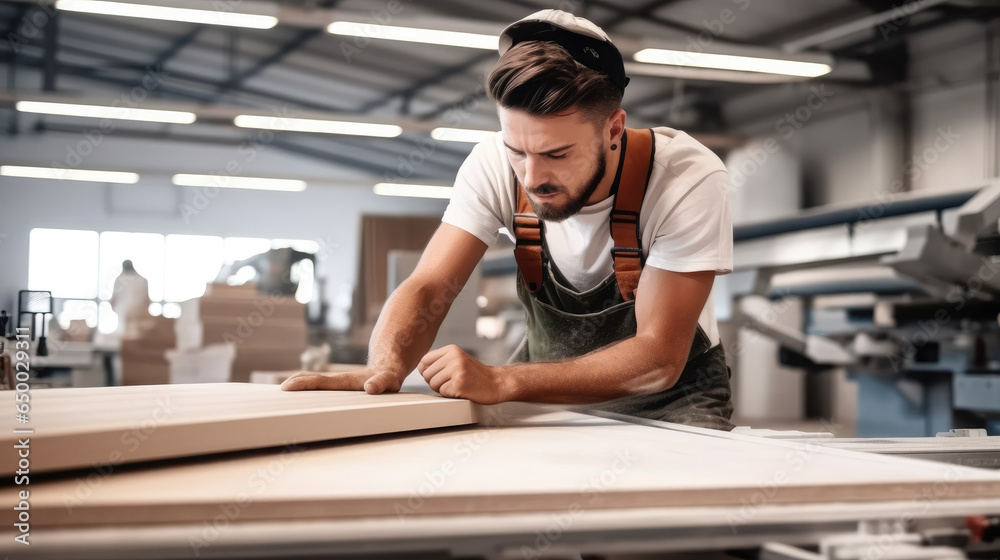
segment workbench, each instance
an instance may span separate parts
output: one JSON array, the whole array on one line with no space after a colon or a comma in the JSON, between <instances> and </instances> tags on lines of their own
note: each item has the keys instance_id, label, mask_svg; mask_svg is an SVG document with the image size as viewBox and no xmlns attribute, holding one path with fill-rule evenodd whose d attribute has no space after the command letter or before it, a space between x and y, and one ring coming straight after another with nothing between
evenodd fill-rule
<instances>
[{"instance_id":1,"label":"workbench","mask_svg":"<svg viewBox=\"0 0 1000 560\"><path fill-rule=\"evenodd\" d=\"M1000 472L675 425L643 425L546 406L511 403L477 408L478 424L298 444L294 429L285 429L286 443L266 448L47 474L31 478L31 546L17 544L11 532L0 535L0 553L13 558L263 558L356 557L361 553L400 557L404 552L418 557L573 558L582 553L759 549L770 558L787 558L791 546L811 546L838 539L860 539L902 558L924 554L922 544L960 541L967 516L1000 514ZM271 386L273 400L359 397L359 393L283 393ZM0 489L0 500L9 518L17 486ZM190 392L198 386L164 386ZM44 400L46 389L33 394Z\"/></svg>"}]
</instances>

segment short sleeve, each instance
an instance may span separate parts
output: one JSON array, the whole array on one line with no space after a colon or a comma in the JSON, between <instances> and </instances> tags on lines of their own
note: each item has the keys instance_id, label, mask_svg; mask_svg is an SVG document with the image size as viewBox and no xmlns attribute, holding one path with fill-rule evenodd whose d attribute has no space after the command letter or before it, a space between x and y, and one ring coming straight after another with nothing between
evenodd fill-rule
<instances>
[{"instance_id":1,"label":"short sleeve","mask_svg":"<svg viewBox=\"0 0 1000 560\"><path fill-rule=\"evenodd\" d=\"M499 193L502 187L502 179L491 161L489 150L495 149L490 140L477 145L459 169L454 185L451 198L442 218L442 222L459 228L473 235L488 245L495 243L498 237L500 228L504 227Z\"/></svg>"},{"instance_id":2,"label":"short sleeve","mask_svg":"<svg viewBox=\"0 0 1000 560\"><path fill-rule=\"evenodd\" d=\"M732 273L733 261L733 239L729 197L729 183L727 171L719 170L706 175L700 182L692 186L682 195L670 203L671 207L658 209L655 234L645 263L661 269L677 272L689 272L713 270L718 274ZM664 197L659 202L669 204Z\"/></svg>"}]
</instances>

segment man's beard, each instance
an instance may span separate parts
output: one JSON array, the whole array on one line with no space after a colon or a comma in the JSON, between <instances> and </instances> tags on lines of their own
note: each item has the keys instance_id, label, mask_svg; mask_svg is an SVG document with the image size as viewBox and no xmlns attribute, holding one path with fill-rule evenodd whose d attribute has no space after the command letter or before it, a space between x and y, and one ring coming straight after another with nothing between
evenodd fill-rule
<instances>
[{"instance_id":1,"label":"man's beard","mask_svg":"<svg viewBox=\"0 0 1000 560\"><path fill-rule=\"evenodd\" d=\"M537 216L544 221L560 222L578 213L586 204L605 176L607 164L605 151L601 150L598 156L597 168L580 194L561 206L544 203L537 203L529 196L528 200ZM546 183L530 191L531 194L542 195L559 192L566 192L565 188Z\"/></svg>"}]
</instances>

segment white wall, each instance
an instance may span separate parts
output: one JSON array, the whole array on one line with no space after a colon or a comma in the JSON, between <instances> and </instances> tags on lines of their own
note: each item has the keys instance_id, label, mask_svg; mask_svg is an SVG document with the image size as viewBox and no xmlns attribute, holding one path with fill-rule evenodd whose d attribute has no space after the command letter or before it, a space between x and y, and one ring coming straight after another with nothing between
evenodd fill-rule
<instances>
[{"instance_id":1,"label":"white wall","mask_svg":"<svg viewBox=\"0 0 1000 560\"><path fill-rule=\"evenodd\" d=\"M986 135L996 127L997 115L990 115L987 106L987 32L981 24L965 23L921 36L912 45L911 69L913 80L923 86L913 94L913 133L907 169L914 190L947 191L969 186L995 174L992 164L996 156L990 157L991 148Z\"/></svg>"},{"instance_id":2,"label":"white wall","mask_svg":"<svg viewBox=\"0 0 1000 560\"><path fill-rule=\"evenodd\" d=\"M802 167L801 186L805 205L867 202L899 181L913 190L952 190L968 188L995 174L995 144L988 141L989 134L996 134L997 116L987 111L987 30L982 24L968 22L952 25L916 36L911 43L910 79L906 85L895 85L892 90L830 85L818 96L815 84L796 84L766 88L728 102L723 111L737 132L759 139L776 138L781 150L799 157Z\"/></svg>"},{"instance_id":3,"label":"white wall","mask_svg":"<svg viewBox=\"0 0 1000 560\"><path fill-rule=\"evenodd\" d=\"M834 202L861 202L872 199L878 186L890 184L898 174L905 152L902 115L895 95L889 92L864 90L840 85L814 85L806 83L768 88L732 101L724 108L728 119L734 123L734 131L752 137L755 142L775 141L777 147L768 162L794 159L799 161L796 200L800 200L803 206L812 206ZM748 221L769 218L768 211L759 205L733 209L734 214L743 214ZM768 176L768 171L765 165L759 175ZM754 211L761 211L761 215L753 216ZM739 197L734 197L734 203L739 203Z\"/></svg>"}]
</instances>

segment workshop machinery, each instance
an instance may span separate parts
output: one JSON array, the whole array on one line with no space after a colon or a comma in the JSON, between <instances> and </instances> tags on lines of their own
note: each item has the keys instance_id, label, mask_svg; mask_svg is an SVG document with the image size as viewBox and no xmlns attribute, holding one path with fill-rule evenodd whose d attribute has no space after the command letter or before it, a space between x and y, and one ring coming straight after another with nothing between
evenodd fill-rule
<instances>
[{"instance_id":1,"label":"workshop machinery","mask_svg":"<svg viewBox=\"0 0 1000 560\"><path fill-rule=\"evenodd\" d=\"M735 273L726 280L735 316L746 326L777 339L782 347L783 362L811 369L846 367L858 384L858 435L864 437L901 436L931 436L957 428L985 428L989 434L1000 435L1000 238L997 226L1000 215L1000 181L949 193L888 193L869 204L828 206L812 209L790 218L735 227ZM806 301L803 331L775 324L755 314L742 313L741 298L766 297L773 302L796 297Z\"/></svg>"}]
</instances>

